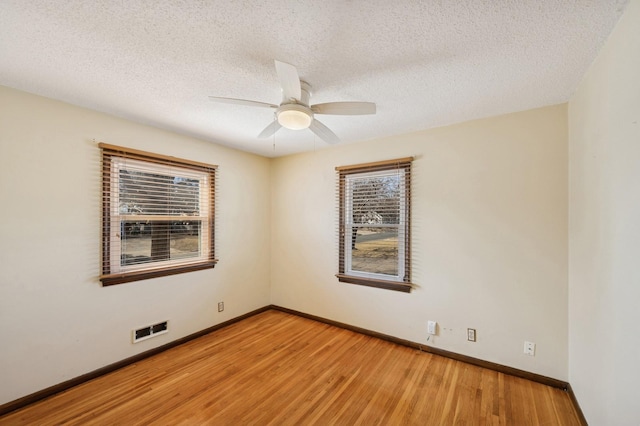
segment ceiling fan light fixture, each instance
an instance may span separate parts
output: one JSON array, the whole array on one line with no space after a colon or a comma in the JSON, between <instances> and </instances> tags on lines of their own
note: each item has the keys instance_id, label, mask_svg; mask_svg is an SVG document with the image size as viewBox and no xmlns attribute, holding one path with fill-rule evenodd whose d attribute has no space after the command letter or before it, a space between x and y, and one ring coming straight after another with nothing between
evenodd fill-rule
<instances>
[{"instance_id":1,"label":"ceiling fan light fixture","mask_svg":"<svg viewBox=\"0 0 640 426\"><path fill-rule=\"evenodd\" d=\"M280 125L288 129L297 130L305 129L309 127L313 118L312 114L308 109L303 106L294 104L287 105L283 105L277 113L277 119Z\"/></svg>"},{"instance_id":2,"label":"ceiling fan light fixture","mask_svg":"<svg viewBox=\"0 0 640 426\"><path fill-rule=\"evenodd\" d=\"M259 133L258 138L267 138L273 136L282 127L293 130L299 130L308 129L324 141L331 144L338 143L340 140L337 135L322 123L314 118L315 114L348 115L363 115L376 113L376 104L369 102L330 102L310 105L311 87L308 83L300 79L296 68L289 64L275 60L275 64L279 82L282 89L282 102L278 105L250 100L209 96L211 100L217 102L265 108L275 109L275 119Z\"/></svg>"}]
</instances>

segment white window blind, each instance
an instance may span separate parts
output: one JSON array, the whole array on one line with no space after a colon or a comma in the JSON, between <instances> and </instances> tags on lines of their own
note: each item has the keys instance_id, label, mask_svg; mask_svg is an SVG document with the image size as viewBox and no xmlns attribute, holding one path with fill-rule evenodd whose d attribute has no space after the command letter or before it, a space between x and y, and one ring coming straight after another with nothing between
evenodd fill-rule
<instances>
[{"instance_id":1,"label":"white window blind","mask_svg":"<svg viewBox=\"0 0 640 426\"><path fill-rule=\"evenodd\" d=\"M214 205L216 166L208 165L104 144L100 144L103 155L103 221L102 282L106 285L201 269L214 266Z\"/></svg>"}]
</instances>

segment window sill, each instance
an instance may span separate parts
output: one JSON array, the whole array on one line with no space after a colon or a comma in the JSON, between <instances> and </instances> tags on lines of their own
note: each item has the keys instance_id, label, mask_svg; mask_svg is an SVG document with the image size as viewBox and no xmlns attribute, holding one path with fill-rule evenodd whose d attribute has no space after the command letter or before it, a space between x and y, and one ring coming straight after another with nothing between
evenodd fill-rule
<instances>
[{"instance_id":1,"label":"window sill","mask_svg":"<svg viewBox=\"0 0 640 426\"><path fill-rule=\"evenodd\" d=\"M214 268L218 260L208 261L208 262L161 269L114 274L104 275L99 278L103 286L108 286L125 283L173 275L190 272L201 270Z\"/></svg>"},{"instance_id":2,"label":"window sill","mask_svg":"<svg viewBox=\"0 0 640 426\"><path fill-rule=\"evenodd\" d=\"M411 283L399 282L395 281L379 280L375 279L351 276L352 275L337 274L336 276L340 282L342 282L360 285L385 289L403 292L410 293L413 286Z\"/></svg>"}]
</instances>

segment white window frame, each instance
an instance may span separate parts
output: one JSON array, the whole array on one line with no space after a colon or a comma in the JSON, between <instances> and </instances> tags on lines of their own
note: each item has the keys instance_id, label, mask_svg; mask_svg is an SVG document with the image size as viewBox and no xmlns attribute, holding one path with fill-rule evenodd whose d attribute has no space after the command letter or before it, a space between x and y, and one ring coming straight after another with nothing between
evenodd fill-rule
<instances>
[{"instance_id":1,"label":"white window frame","mask_svg":"<svg viewBox=\"0 0 640 426\"><path fill-rule=\"evenodd\" d=\"M202 212L208 213L210 209L207 193L209 186L209 174L179 167L162 165L119 157L111 157L112 188L119 188L119 178L121 170L128 170L161 174L169 176L199 180L199 210L201 214L197 216L128 214L121 214L119 201L120 195L119 190L111 191L112 199L110 216L111 220L110 251L110 263L111 273L121 273L133 271L142 271L207 261L210 247L209 228L209 215L202 215ZM130 221L165 221L169 222L184 221L186 217L191 220L199 220L201 224L199 238L199 256L180 259L158 261L141 264L123 265L121 256L123 239L121 235L122 223Z\"/></svg>"},{"instance_id":2,"label":"white window frame","mask_svg":"<svg viewBox=\"0 0 640 426\"><path fill-rule=\"evenodd\" d=\"M384 170L371 172L355 173L345 176L345 231L343 239L344 251L345 273L351 276L390 281L403 282L405 275L405 233L406 201L406 197L400 195L399 200L400 211L398 224L386 224L364 225L354 223L353 216L353 201L354 181L362 179L367 179L381 177L397 176L400 180L401 187L405 187L405 176L403 170L397 173L393 170ZM396 228L398 233L398 256L397 275L385 274L354 270L352 267L352 233L354 227Z\"/></svg>"}]
</instances>

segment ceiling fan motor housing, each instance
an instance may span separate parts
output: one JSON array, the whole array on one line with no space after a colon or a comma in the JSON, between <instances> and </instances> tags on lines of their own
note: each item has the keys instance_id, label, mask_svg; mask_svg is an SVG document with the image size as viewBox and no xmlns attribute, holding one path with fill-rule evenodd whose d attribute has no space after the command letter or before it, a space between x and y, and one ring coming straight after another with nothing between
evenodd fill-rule
<instances>
[{"instance_id":1,"label":"ceiling fan motor housing","mask_svg":"<svg viewBox=\"0 0 640 426\"><path fill-rule=\"evenodd\" d=\"M290 98L286 97L286 95L283 90L283 97L281 105L291 103L298 103L309 107L310 98L312 94L311 89L311 85L305 81L299 79L300 87L300 99Z\"/></svg>"}]
</instances>

